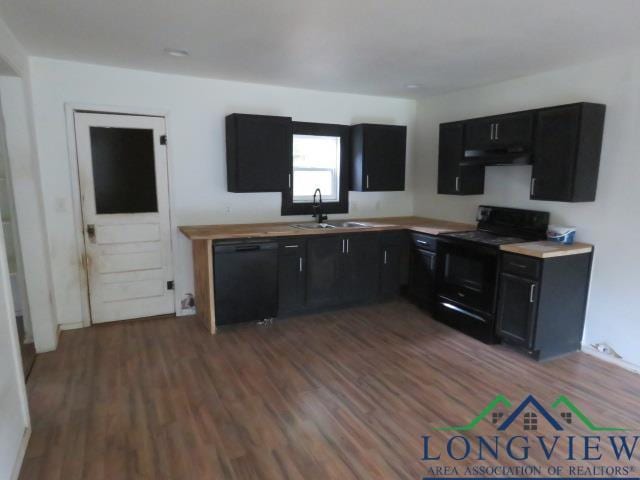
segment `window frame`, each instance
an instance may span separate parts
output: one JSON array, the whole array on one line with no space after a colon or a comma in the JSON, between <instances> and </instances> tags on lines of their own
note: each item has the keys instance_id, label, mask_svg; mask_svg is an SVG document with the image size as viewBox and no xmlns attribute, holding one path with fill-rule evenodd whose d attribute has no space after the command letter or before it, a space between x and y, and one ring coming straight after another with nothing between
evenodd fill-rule
<instances>
[{"instance_id":1,"label":"window frame","mask_svg":"<svg viewBox=\"0 0 640 480\"><path fill-rule=\"evenodd\" d=\"M340 156L339 189L339 201L323 202L322 214L348 213L349 175L350 161L349 163L350 141L350 127L346 125L318 123L304 122L293 122L291 141L293 145L293 135L305 135L328 136L340 137ZM313 214L312 202L293 202L293 153L290 162L290 167L291 183L289 188L282 192L282 202L281 215L298 215Z\"/></svg>"}]
</instances>

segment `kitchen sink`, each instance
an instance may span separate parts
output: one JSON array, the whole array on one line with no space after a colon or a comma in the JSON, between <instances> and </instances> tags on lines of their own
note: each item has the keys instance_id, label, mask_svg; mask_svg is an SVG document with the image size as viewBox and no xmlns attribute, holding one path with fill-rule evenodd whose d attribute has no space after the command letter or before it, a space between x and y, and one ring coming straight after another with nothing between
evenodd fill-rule
<instances>
[{"instance_id":1,"label":"kitchen sink","mask_svg":"<svg viewBox=\"0 0 640 480\"><path fill-rule=\"evenodd\" d=\"M335 226L327 223L309 222L305 223L293 224L289 225L294 228L307 229L329 229L336 228Z\"/></svg>"},{"instance_id":2,"label":"kitchen sink","mask_svg":"<svg viewBox=\"0 0 640 480\"><path fill-rule=\"evenodd\" d=\"M347 221L336 221L334 222L328 222L329 225L333 225L337 228L362 228L371 227L372 225L373 224L363 222Z\"/></svg>"},{"instance_id":3,"label":"kitchen sink","mask_svg":"<svg viewBox=\"0 0 640 480\"><path fill-rule=\"evenodd\" d=\"M365 228L370 227L373 225L368 223L363 222L345 221L333 221L324 223L310 222L295 224L290 225L291 227L303 229L321 229L344 228Z\"/></svg>"}]
</instances>

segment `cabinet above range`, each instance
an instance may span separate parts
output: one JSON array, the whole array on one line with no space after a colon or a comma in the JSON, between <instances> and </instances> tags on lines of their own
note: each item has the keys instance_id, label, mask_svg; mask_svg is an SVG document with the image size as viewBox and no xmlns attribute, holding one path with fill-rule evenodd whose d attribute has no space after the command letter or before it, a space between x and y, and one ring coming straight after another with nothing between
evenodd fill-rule
<instances>
[{"instance_id":1,"label":"cabinet above range","mask_svg":"<svg viewBox=\"0 0 640 480\"><path fill-rule=\"evenodd\" d=\"M471 195L484 193L485 166L533 164L530 192L530 199L571 202L595 201L605 110L605 105L590 103L572 104L481 118L445 123L440 125L438 169L438 194Z\"/></svg>"}]
</instances>

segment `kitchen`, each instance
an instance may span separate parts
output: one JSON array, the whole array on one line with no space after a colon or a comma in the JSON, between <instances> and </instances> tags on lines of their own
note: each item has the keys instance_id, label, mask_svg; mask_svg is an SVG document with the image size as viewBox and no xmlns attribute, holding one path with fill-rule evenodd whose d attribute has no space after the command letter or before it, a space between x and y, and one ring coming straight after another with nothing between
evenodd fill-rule
<instances>
[{"instance_id":1,"label":"kitchen","mask_svg":"<svg viewBox=\"0 0 640 480\"><path fill-rule=\"evenodd\" d=\"M572 435L585 435L585 426L553 402L560 394L569 397L595 425L633 428L639 369L634 273L637 269L638 166L634 141L638 115L635 4L623 0L615 7L596 1L561 3L532 13L503 0L474 5L398 2L392 9L369 5L371 22L362 20L363 2L292 8L277 0L270 9L256 2L202 7L207 13L199 16L191 3L141 18L120 2L100 10L91 2L66 9L70 22L29 0L0 2L0 57L10 60L0 79L0 93L26 289L25 311L32 321L36 360L27 380L16 374L19 395L11 420L25 432L6 450L18 460L0 463L0 476L19 465L14 478L422 478L431 464L420 455L425 436L442 440L446 426L466 426L499 393L507 396L496 410L474 424L481 436L501 435L498 421L530 394ZM524 436L536 414L530 409L512 427ZM452 27L463 16L468 35ZM511 21L495 24L494 8ZM530 463L548 463L537 452ZM293 20L283 36L281 20ZM546 416L537 411L542 435ZM78 437L90 439L78 450Z\"/></svg>"}]
</instances>

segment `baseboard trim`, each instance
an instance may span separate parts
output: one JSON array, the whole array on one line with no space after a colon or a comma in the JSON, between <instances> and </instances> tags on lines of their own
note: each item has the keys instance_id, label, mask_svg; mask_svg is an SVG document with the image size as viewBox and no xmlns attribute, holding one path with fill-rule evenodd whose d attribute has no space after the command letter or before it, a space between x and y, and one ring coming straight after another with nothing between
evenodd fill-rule
<instances>
[{"instance_id":1,"label":"baseboard trim","mask_svg":"<svg viewBox=\"0 0 640 480\"><path fill-rule=\"evenodd\" d=\"M636 365L632 363L628 362L623 359L610 356L599 351L590 345L584 343L581 350L585 353L607 362L618 366L633 373L640 374L640 365Z\"/></svg>"},{"instance_id":2,"label":"baseboard trim","mask_svg":"<svg viewBox=\"0 0 640 480\"><path fill-rule=\"evenodd\" d=\"M31 433L31 428L25 428L25 430L21 442L20 448L18 452L14 465L11 477L11 480L17 480L20 474L24 458L30 437Z\"/></svg>"},{"instance_id":3,"label":"baseboard trim","mask_svg":"<svg viewBox=\"0 0 640 480\"><path fill-rule=\"evenodd\" d=\"M84 323L81 320L80 322L76 322L70 323L59 324L59 330L61 331L78 329L83 328L85 327Z\"/></svg>"}]
</instances>

